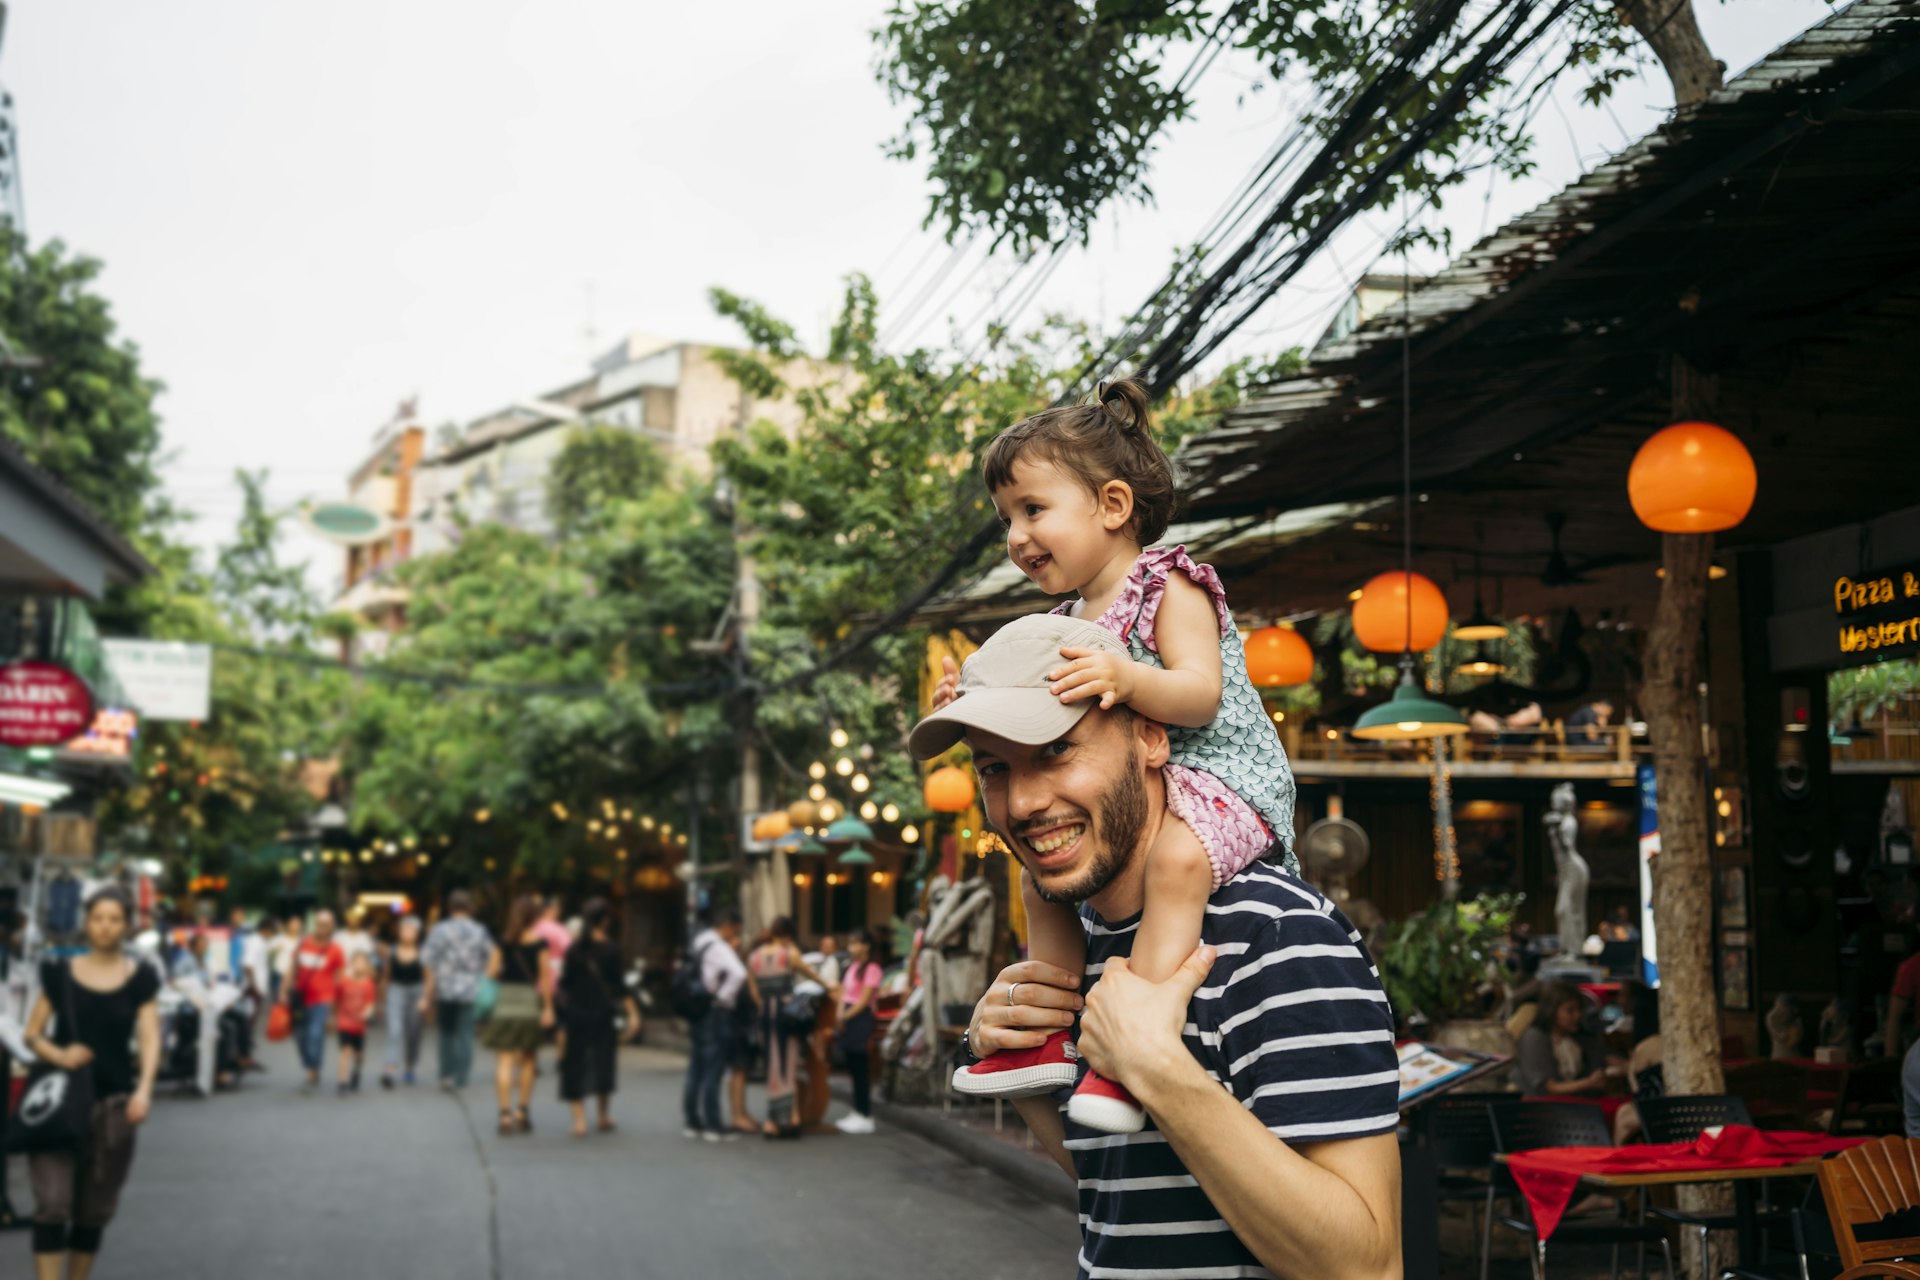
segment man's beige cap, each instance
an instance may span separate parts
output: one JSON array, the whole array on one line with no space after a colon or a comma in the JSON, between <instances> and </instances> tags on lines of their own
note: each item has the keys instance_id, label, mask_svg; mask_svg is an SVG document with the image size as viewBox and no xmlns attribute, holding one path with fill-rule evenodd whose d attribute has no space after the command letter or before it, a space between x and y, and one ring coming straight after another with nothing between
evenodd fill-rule
<instances>
[{"instance_id":1,"label":"man's beige cap","mask_svg":"<svg viewBox=\"0 0 1920 1280\"><path fill-rule=\"evenodd\" d=\"M925 760L946 752L973 727L1024 745L1040 745L1058 740L1072 729L1098 698L1063 704L1051 691L1048 673L1066 664L1062 648L1105 650L1130 659L1127 649L1113 633L1092 622L1054 613L1026 616L1004 626L964 663L959 682L959 697L915 726L908 741L914 759Z\"/></svg>"}]
</instances>

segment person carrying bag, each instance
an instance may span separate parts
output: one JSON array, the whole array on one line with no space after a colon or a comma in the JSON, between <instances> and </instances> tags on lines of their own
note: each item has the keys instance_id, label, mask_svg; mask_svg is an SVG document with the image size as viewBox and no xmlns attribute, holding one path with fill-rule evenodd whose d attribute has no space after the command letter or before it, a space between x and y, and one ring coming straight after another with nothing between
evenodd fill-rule
<instances>
[{"instance_id":1,"label":"person carrying bag","mask_svg":"<svg viewBox=\"0 0 1920 1280\"><path fill-rule=\"evenodd\" d=\"M57 1060L41 1053L30 1069L18 1107L7 1128L6 1147L7 1154L31 1154L39 1152L77 1152L85 1149L91 1137L95 1093L90 1053L69 1066L77 1042L72 973L64 963L59 966L60 1003L55 1024L57 1038L53 1043L61 1052Z\"/></svg>"}]
</instances>

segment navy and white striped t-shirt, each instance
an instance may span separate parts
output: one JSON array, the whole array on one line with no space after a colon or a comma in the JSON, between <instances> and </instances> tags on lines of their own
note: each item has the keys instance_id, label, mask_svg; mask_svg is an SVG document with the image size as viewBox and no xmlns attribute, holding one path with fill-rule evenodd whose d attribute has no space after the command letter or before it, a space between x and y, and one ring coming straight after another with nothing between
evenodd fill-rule
<instances>
[{"instance_id":1,"label":"navy and white striped t-shirt","mask_svg":"<svg viewBox=\"0 0 1920 1280\"><path fill-rule=\"evenodd\" d=\"M1192 1002L1184 1039L1196 1059L1279 1138L1295 1145L1389 1133L1397 1128L1398 1078L1393 1019L1375 967L1354 927L1324 895L1267 863L1255 863L1211 895L1202 938L1217 950L1215 966ZM1109 1136L1067 1122L1067 1146L1077 1167L1082 1245L1078 1275L1089 1280L1194 1280L1270 1276L1234 1235L1151 1120L1144 1132ZM1088 988L1094 984L1108 959L1130 954L1139 917L1109 924L1083 908L1088 935Z\"/></svg>"}]
</instances>

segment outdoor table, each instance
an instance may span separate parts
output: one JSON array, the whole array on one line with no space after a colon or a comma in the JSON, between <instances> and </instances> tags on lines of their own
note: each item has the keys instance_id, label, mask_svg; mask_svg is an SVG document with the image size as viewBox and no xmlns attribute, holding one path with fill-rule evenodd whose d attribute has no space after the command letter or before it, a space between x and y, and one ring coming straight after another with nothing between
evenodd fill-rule
<instances>
[{"instance_id":1,"label":"outdoor table","mask_svg":"<svg viewBox=\"0 0 1920 1280\"><path fill-rule=\"evenodd\" d=\"M1614 1147L1560 1147L1497 1155L1527 1200L1542 1242L1552 1237L1577 1189L1612 1190L1724 1182L1736 1184L1742 1266L1754 1265L1758 1233L1752 1208L1751 1183L1765 1179L1814 1176L1823 1158L1864 1142L1866 1138L1837 1138L1815 1133L1758 1130L1747 1126L1731 1125L1705 1132L1695 1142Z\"/></svg>"}]
</instances>

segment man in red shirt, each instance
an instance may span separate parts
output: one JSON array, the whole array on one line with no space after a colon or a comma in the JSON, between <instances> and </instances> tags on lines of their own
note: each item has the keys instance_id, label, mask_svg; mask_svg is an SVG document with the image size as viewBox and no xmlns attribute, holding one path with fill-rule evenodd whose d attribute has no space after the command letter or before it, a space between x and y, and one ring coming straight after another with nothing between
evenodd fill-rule
<instances>
[{"instance_id":1,"label":"man in red shirt","mask_svg":"<svg viewBox=\"0 0 1920 1280\"><path fill-rule=\"evenodd\" d=\"M322 910L315 914L312 931L294 953L292 980L283 992L282 1001L298 1013L297 1047L308 1076L304 1089L309 1092L318 1088L320 1070L324 1058L327 1032L345 961L343 950L334 939L335 919L330 911Z\"/></svg>"}]
</instances>

